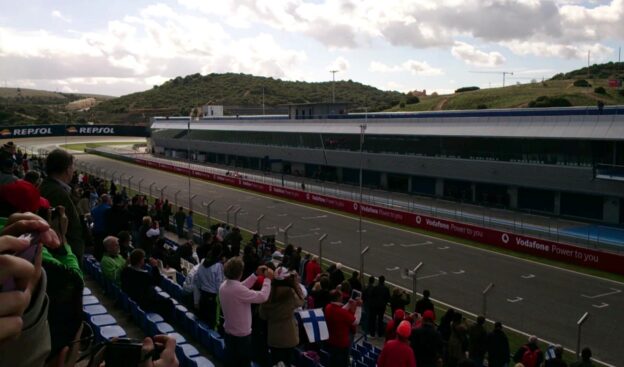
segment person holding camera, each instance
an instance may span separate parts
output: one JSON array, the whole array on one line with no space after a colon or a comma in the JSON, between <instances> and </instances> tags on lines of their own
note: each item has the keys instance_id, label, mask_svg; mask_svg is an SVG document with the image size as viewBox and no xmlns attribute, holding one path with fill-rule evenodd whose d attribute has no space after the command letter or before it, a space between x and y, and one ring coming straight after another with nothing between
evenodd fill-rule
<instances>
[{"instance_id":1,"label":"person holding camera","mask_svg":"<svg viewBox=\"0 0 624 367\"><path fill-rule=\"evenodd\" d=\"M272 365L276 365L281 362L288 366L292 365L294 361L294 349L299 343L299 331L294 315L295 310L304 305L304 298L296 273L288 271L287 267L280 267L276 269L274 280L271 287L271 292L268 301L259 307L259 314L261 318L267 321L268 331L268 338L267 343L271 352L271 361Z\"/></svg>"},{"instance_id":2,"label":"person holding camera","mask_svg":"<svg viewBox=\"0 0 624 367\"><path fill-rule=\"evenodd\" d=\"M251 344L252 322L251 305L264 303L269 299L273 277L273 271L265 266L259 266L255 274L251 275L241 282L244 264L240 257L234 257L225 262L224 269L225 280L221 285L219 291L219 299L225 320L224 324L225 336L225 367L231 367L248 366L251 361ZM261 290L257 291L251 289L259 275L265 275Z\"/></svg>"}]
</instances>

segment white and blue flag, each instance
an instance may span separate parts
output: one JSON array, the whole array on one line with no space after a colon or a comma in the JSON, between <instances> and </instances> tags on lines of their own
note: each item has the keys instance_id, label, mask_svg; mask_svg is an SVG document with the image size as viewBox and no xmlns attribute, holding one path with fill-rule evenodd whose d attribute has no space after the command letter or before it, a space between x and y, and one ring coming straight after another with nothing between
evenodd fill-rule
<instances>
[{"instance_id":1,"label":"white and blue flag","mask_svg":"<svg viewBox=\"0 0 624 367\"><path fill-rule=\"evenodd\" d=\"M320 307L316 309L312 309L297 311L296 313L298 321L305 331L308 338L309 342L313 343L329 339L329 335L327 326L323 311Z\"/></svg>"}]
</instances>

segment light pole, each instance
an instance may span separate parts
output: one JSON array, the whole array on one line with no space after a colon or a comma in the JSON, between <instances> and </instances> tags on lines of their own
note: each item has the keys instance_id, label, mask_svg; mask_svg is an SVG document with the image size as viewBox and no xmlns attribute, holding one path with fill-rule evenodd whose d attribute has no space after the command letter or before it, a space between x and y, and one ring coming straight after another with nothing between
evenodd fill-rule
<instances>
[{"instance_id":1,"label":"light pole","mask_svg":"<svg viewBox=\"0 0 624 367\"><path fill-rule=\"evenodd\" d=\"M259 237L261 230L260 232L261 226L261 221L264 217L266 215L262 214L257 218L256 223L256 232L258 235Z\"/></svg>"},{"instance_id":2,"label":"light pole","mask_svg":"<svg viewBox=\"0 0 624 367\"><path fill-rule=\"evenodd\" d=\"M423 266L423 262L421 262L407 273L411 273L412 277L412 289L413 297L416 298L417 296L417 280L418 280L417 276L418 272L421 268Z\"/></svg>"},{"instance_id":3,"label":"light pole","mask_svg":"<svg viewBox=\"0 0 624 367\"><path fill-rule=\"evenodd\" d=\"M293 224L294 223L290 223L283 229L284 233L284 245L287 246L288 244L288 233L291 228L292 228Z\"/></svg>"},{"instance_id":4,"label":"light pole","mask_svg":"<svg viewBox=\"0 0 624 367\"><path fill-rule=\"evenodd\" d=\"M359 214L359 222L358 220L359 228L358 232L359 236L359 248L360 254L363 250L362 223L362 212L363 190L363 153L364 135L366 130L367 124L360 124L360 142L359 177L359 204L358 208Z\"/></svg>"},{"instance_id":5,"label":"light pole","mask_svg":"<svg viewBox=\"0 0 624 367\"><path fill-rule=\"evenodd\" d=\"M211 226L211 206L214 202L215 201L214 199L209 202L208 203L204 202L201 204L206 207L207 213L206 211L207 219L207 226L209 230Z\"/></svg>"},{"instance_id":6,"label":"light pole","mask_svg":"<svg viewBox=\"0 0 624 367\"><path fill-rule=\"evenodd\" d=\"M485 318L486 317L487 309L487 295L491 290L494 286L494 283L489 283L487 287L483 290L482 294L483 298L482 303L482 314Z\"/></svg>"},{"instance_id":7,"label":"light pole","mask_svg":"<svg viewBox=\"0 0 624 367\"><path fill-rule=\"evenodd\" d=\"M581 331L582 325L586 322L589 317L589 313L585 312L577 322L577 328L578 326L577 333L577 347L576 349L577 359L580 359L581 351Z\"/></svg>"},{"instance_id":8,"label":"light pole","mask_svg":"<svg viewBox=\"0 0 624 367\"><path fill-rule=\"evenodd\" d=\"M157 182L152 182L149 187L149 196L152 197L153 187L156 183Z\"/></svg>"},{"instance_id":9,"label":"light pole","mask_svg":"<svg viewBox=\"0 0 624 367\"><path fill-rule=\"evenodd\" d=\"M183 190L179 190L175 193L174 198L174 200L176 208L179 207L178 202L178 197L179 193Z\"/></svg>"},{"instance_id":10,"label":"light pole","mask_svg":"<svg viewBox=\"0 0 624 367\"><path fill-rule=\"evenodd\" d=\"M370 250L370 247L368 246L361 251L360 256L360 269L359 267L360 273L360 279L363 279L364 269L364 257L366 253Z\"/></svg>"},{"instance_id":11,"label":"light pole","mask_svg":"<svg viewBox=\"0 0 624 367\"><path fill-rule=\"evenodd\" d=\"M318 239L319 243L319 264L322 268L322 262L323 258L322 253L322 248L323 242L328 236L328 234L324 234Z\"/></svg>"},{"instance_id":12,"label":"light pole","mask_svg":"<svg viewBox=\"0 0 624 367\"><path fill-rule=\"evenodd\" d=\"M194 200L197 196L197 194L194 194L194 196L193 194L191 198L190 196L189 203L189 210L193 210L193 206L192 204Z\"/></svg>"},{"instance_id":13,"label":"light pole","mask_svg":"<svg viewBox=\"0 0 624 367\"><path fill-rule=\"evenodd\" d=\"M240 207L239 207L235 210L234 211L234 227L237 227L237 219L238 215L242 208Z\"/></svg>"},{"instance_id":14,"label":"light pole","mask_svg":"<svg viewBox=\"0 0 624 367\"><path fill-rule=\"evenodd\" d=\"M330 70L330 71L332 74L332 103L335 103L335 74L340 71L338 70Z\"/></svg>"}]
</instances>

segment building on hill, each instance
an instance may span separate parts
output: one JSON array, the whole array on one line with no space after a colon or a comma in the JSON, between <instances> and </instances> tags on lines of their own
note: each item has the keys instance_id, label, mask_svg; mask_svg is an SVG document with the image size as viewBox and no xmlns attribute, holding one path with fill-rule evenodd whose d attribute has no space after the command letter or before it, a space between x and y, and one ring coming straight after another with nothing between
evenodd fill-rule
<instances>
[{"instance_id":1,"label":"building on hill","mask_svg":"<svg viewBox=\"0 0 624 367\"><path fill-rule=\"evenodd\" d=\"M624 107L584 108L556 108L407 113L369 113L337 114L327 113L327 105L290 105L290 115L225 117L221 119L200 120L191 125L189 137L191 156L202 162L290 174L354 185L359 185L361 124L366 124L362 156L364 186L372 188L436 197L489 206L583 219L614 224L624 224ZM187 125L185 120L153 118L150 145L156 154L171 157L187 157Z\"/></svg>"}]
</instances>

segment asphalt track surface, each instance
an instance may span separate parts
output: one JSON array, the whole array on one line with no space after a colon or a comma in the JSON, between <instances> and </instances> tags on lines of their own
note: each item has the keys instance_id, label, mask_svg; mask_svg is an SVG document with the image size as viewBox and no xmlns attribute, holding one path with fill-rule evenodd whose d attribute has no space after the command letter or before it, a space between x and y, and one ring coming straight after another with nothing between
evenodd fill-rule
<instances>
[{"instance_id":1,"label":"asphalt track surface","mask_svg":"<svg viewBox=\"0 0 624 367\"><path fill-rule=\"evenodd\" d=\"M576 346L577 320L587 311L591 316L582 328L582 345L591 347L596 358L611 366L624 366L624 315L624 284L529 261L393 227L390 223L380 224L363 219L363 246L371 246L365 258L365 272L376 276L384 274L390 282L411 289L412 281L401 276L401 269L412 268L421 261L425 263L418 274L418 290L430 289L435 299L475 314L482 313L482 290L492 281L495 285L487 297L487 319L498 320L510 327L562 345L573 350ZM255 230L257 217L264 213L261 230L266 234L272 234L292 223L288 241L314 253L318 253L318 238L324 233L329 234L323 245L323 256L353 268L359 268L358 218L307 206L200 180L191 179L191 191L198 196L193 200L195 212L203 210L201 203L215 199L211 215L224 221L228 206L235 205L242 208L238 216L239 227ZM180 191L178 201L187 207L188 178L182 176L87 154L79 156L79 161L90 163L112 172L124 173L125 177L133 176L134 188L139 179L144 179L143 190L153 181L157 187L167 186L166 195L172 201L175 192ZM30 144L44 145L44 141L31 140ZM53 141L45 139L47 146Z\"/></svg>"}]
</instances>

